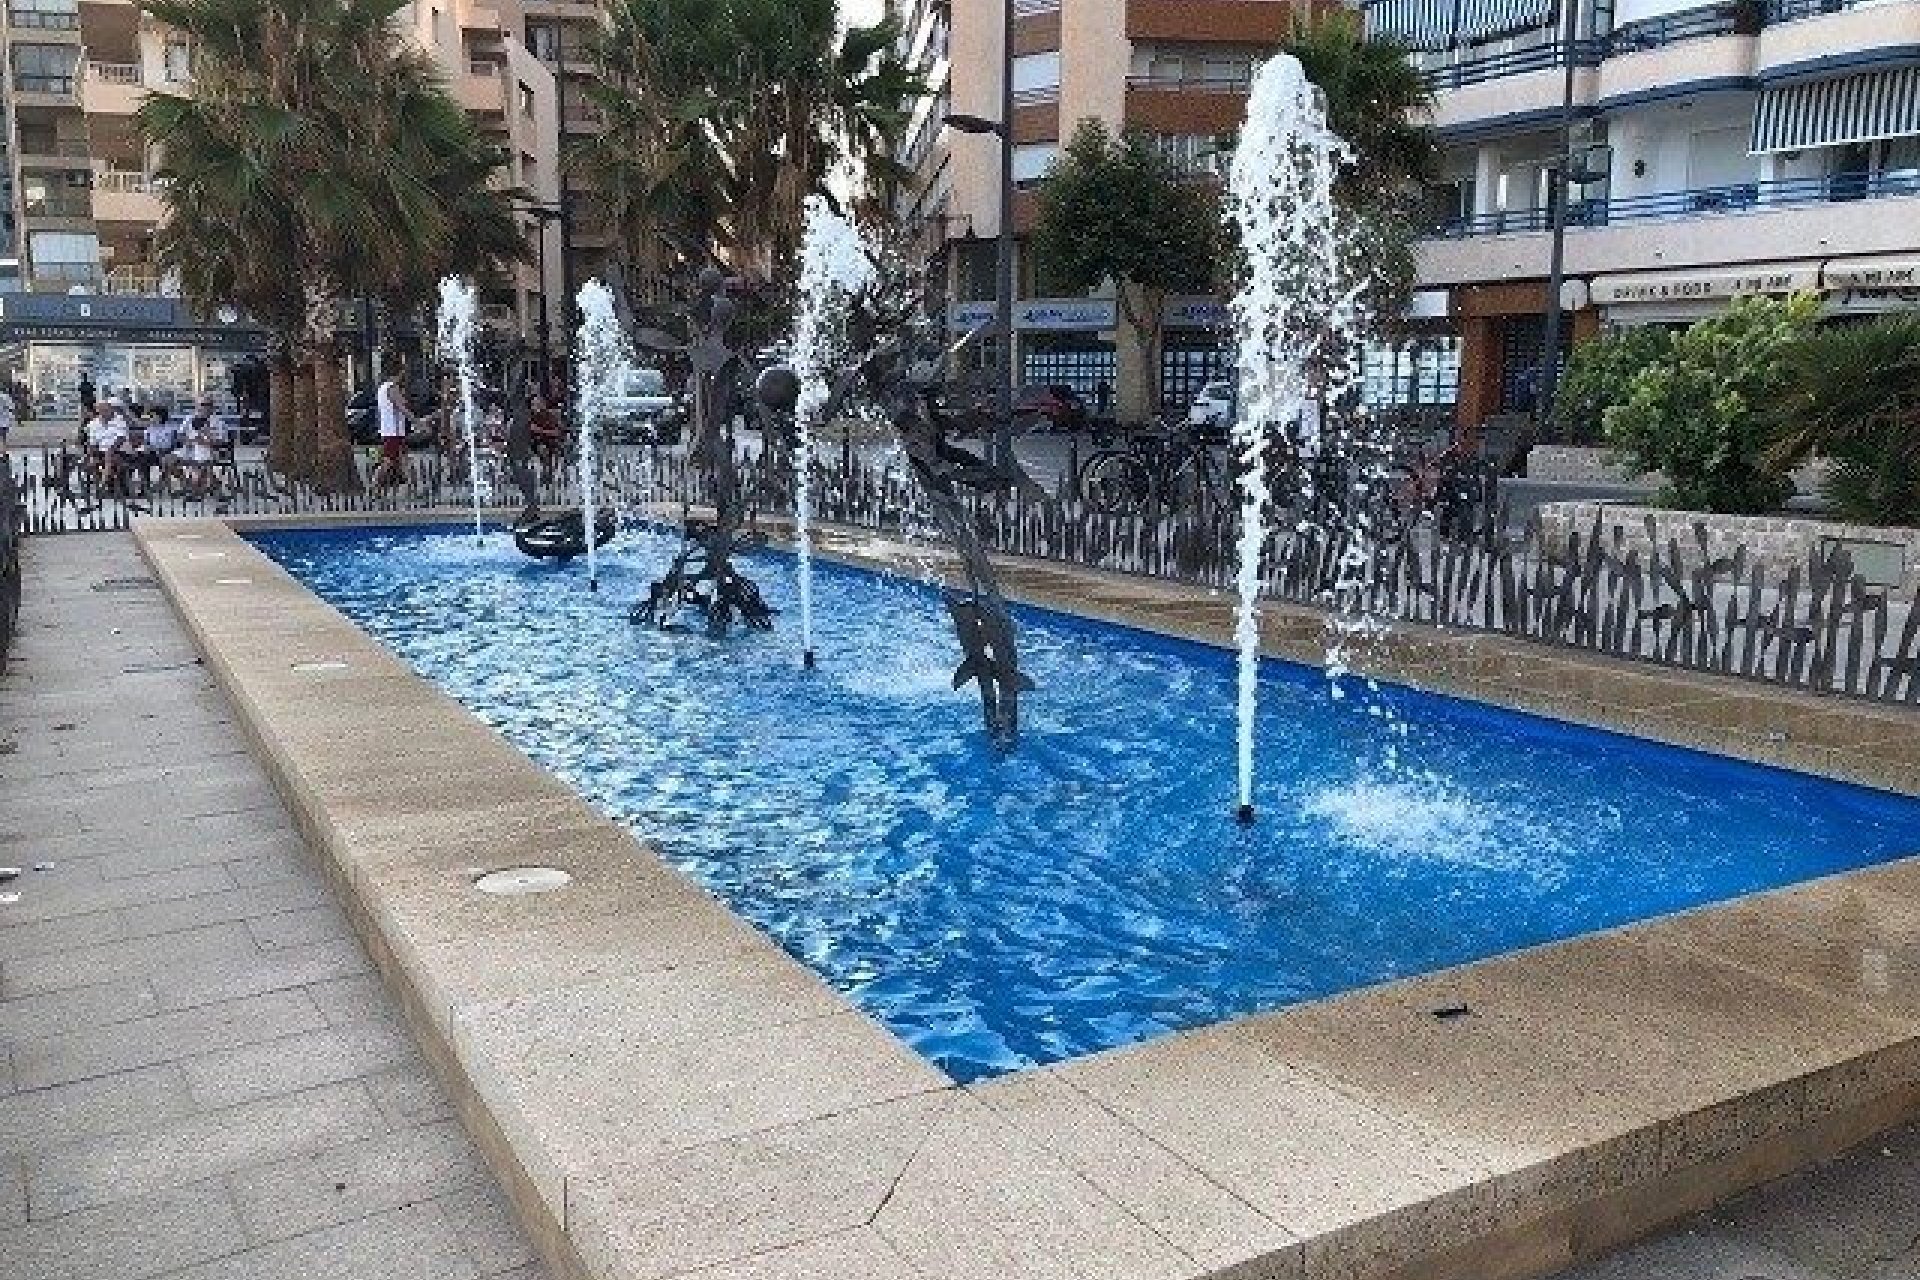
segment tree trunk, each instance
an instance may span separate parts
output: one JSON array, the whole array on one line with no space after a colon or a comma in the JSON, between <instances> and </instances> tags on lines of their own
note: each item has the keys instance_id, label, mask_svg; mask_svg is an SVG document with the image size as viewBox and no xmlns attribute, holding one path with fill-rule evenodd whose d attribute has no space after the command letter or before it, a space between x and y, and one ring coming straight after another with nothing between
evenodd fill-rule
<instances>
[{"instance_id":1,"label":"tree trunk","mask_svg":"<svg viewBox=\"0 0 1920 1280\"><path fill-rule=\"evenodd\" d=\"M266 463L270 472L283 476L292 476L297 432L293 363L291 335L277 334L273 339L269 361L269 439Z\"/></svg>"},{"instance_id":2,"label":"tree trunk","mask_svg":"<svg viewBox=\"0 0 1920 1280\"><path fill-rule=\"evenodd\" d=\"M339 494L358 492L362 485L346 420L344 383L337 353L330 344L318 356L314 365L315 404L318 427L316 438L315 485L322 493Z\"/></svg>"},{"instance_id":3,"label":"tree trunk","mask_svg":"<svg viewBox=\"0 0 1920 1280\"><path fill-rule=\"evenodd\" d=\"M1162 326L1168 294L1163 290L1121 284L1117 289L1122 318L1134 331L1142 358L1139 372L1141 400L1150 419L1157 419L1161 409L1161 372Z\"/></svg>"},{"instance_id":4,"label":"tree trunk","mask_svg":"<svg viewBox=\"0 0 1920 1280\"><path fill-rule=\"evenodd\" d=\"M311 364L302 350L291 362L293 414L292 446L290 452L288 473L290 478L301 483L312 483L314 476L315 452L315 393Z\"/></svg>"}]
</instances>

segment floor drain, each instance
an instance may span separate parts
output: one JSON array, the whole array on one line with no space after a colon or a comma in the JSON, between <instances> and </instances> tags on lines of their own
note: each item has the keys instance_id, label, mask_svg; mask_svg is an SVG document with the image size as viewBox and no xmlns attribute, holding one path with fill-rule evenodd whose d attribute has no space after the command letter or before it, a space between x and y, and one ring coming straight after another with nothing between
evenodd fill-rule
<instances>
[{"instance_id":1,"label":"floor drain","mask_svg":"<svg viewBox=\"0 0 1920 1280\"><path fill-rule=\"evenodd\" d=\"M91 589L97 592L144 590L156 589L158 585L157 581L149 577L110 577L92 585Z\"/></svg>"},{"instance_id":2,"label":"floor drain","mask_svg":"<svg viewBox=\"0 0 1920 1280\"><path fill-rule=\"evenodd\" d=\"M291 663L291 669L297 672L320 672L344 670L348 668L348 663L332 659Z\"/></svg>"},{"instance_id":3,"label":"floor drain","mask_svg":"<svg viewBox=\"0 0 1920 1280\"><path fill-rule=\"evenodd\" d=\"M563 870L549 867L517 867L488 873L479 877L473 884L479 891L496 896L516 896L548 892L563 887L571 882L572 876Z\"/></svg>"}]
</instances>

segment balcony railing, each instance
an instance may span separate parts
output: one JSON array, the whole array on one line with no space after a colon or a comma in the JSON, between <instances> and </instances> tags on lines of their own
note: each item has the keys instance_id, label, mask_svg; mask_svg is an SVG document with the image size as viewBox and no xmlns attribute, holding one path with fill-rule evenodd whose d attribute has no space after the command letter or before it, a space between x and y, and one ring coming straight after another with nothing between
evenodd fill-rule
<instances>
[{"instance_id":1,"label":"balcony railing","mask_svg":"<svg viewBox=\"0 0 1920 1280\"><path fill-rule=\"evenodd\" d=\"M57 194L38 197L28 197L23 203L24 212L27 218L88 218L92 216L92 206L90 194L85 191L69 191Z\"/></svg>"},{"instance_id":2,"label":"balcony railing","mask_svg":"<svg viewBox=\"0 0 1920 1280\"><path fill-rule=\"evenodd\" d=\"M1766 21L1777 23L1794 21L1837 13L1861 6L1862 0L1766 0Z\"/></svg>"},{"instance_id":3,"label":"balcony railing","mask_svg":"<svg viewBox=\"0 0 1920 1280\"><path fill-rule=\"evenodd\" d=\"M1455 64L1422 70L1422 78L1429 90L1438 91L1460 88L1510 76L1566 66L1565 47L1561 42L1555 42L1488 54ZM1586 39L1573 43L1574 65L1581 67L1597 67L1607 54L1606 40Z\"/></svg>"},{"instance_id":4,"label":"balcony railing","mask_svg":"<svg viewBox=\"0 0 1920 1280\"><path fill-rule=\"evenodd\" d=\"M143 82L142 68L136 63L122 63L95 61L89 60L86 65L87 79L102 83L131 86L140 86Z\"/></svg>"},{"instance_id":5,"label":"balcony railing","mask_svg":"<svg viewBox=\"0 0 1920 1280\"><path fill-rule=\"evenodd\" d=\"M1019 107L1029 107L1050 105L1059 102L1060 87L1056 84L1016 90L1014 94L1014 106Z\"/></svg>"},{"instance_id":6,"label":"balcony railing","mask_svg":"<svg viewBox=\"0 0 1920 1280\"><path fill-rule=\"evenodd\" d=\"M157 193L160 181L150 174L138 171L112 170L102 170L95 175L94 181L96 190L125 194L148 194Z\"/></svg>"},{"instance_id":7,"label":"balcony railing","mask_svg":"<svg viewBox=\"0 0 1920 1280\"><path fill-rule=\"evenodd\" d=\"M9 24L15 28L49 30L78 30L80 25L77 12L51 12L32 10L10 9L8 15Z\"/></svg>"},{"instance_id":8,"label":"balcony railing","mask_svg":"<svg viewBox=\"0 0 1920 1280\"><path fill-rule=\"evenodd\" d=\"M1061 0L1012 0L1014 17L1032 17L1060 11Z\"/></svg>"},{"instance_id":9,"label":"balcony railing","mask_svg":"<svg viewBox=\"0 0 1920 1280\"><path fill-rule=\"evenodd\" d=\"M1250 70L1246 76L1208 77L1204 76L1172 77L1145 75L1129 75L1127 82L1127 88L1137 90L1228 94L1245 94L1250 92L1252 79Z\"/></svg>"},{"instance_id":10,"label":"balcony railing","mask_svg":"<svg viewBox=\"0 0 1920 1280\"><path fill-rule=\"evenodd\" d=\"M1920 194L1920 168L1830 175L1824 177L1752 182L1629 197L1576 200L1569 204L1567 226L1594 227L1644 221L1763 211L1778 208ZM1549 208L1500 211L1446 220L1432 228L1431 235L1448 238L1550 231L1553 217Z\"/></svg>"},{"instance_id":11,"label":"balcony railing","mask_svg":"<svg viewBox=\"0 0 1920 1280\"><path fill-rule=\"evenodd\" d=\"M120 296L158 296L162 294L162 278L158 273L115 268L107 274L101 282L101 291L106 294Z\"/></svg>"},{"instance_id":12,"label":"balcony railing","mask_svg":"<svg viewBox=\"0 0 1920 1280\"><path fill-rule=\"evenodd\" d=\"M13 86L17 91L70 98L75 95L76 82L72 75L54 75L19 72L12 74Z\"/></svg>"},{"instance_id":13,"label":"balcony railing","mask_svg":"<svg viewBox=\"0 0 1920 1280\"><path fill-rule=\"evenodd\" d=\"M37 138L23 134L19 140L18 153L22 158L41 157L55 157L69 159L91 157L90 143L84 139Z\"/></svg>"},{"instance_id":14,"label":"balcony railing","mask_svg":"<svg viewBox=\"0 0 1920 1280\"><path fill-rule=\"evenodd\" d=\"M1743 0L1739 3L1716 4L1620 25L1606 39L1609 57L1663 46L1687 40L1733 34L1757 35L1765 24L1766 12L1759 0Z\"/></svg>"}]
</instances>

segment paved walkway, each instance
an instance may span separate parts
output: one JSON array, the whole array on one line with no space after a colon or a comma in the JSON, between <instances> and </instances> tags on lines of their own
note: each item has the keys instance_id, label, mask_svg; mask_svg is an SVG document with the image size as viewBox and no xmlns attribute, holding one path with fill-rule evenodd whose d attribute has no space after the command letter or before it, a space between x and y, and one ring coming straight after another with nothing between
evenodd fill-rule
<instances>
[{"instance_id":1,"label":"paved walkway","mask_svg":"<svg viewBox=\"0 0 1920 1280\"><path fill-rule=\"evenodd\" d=\"M29 539L23 633L0 687L0 864L22 868L0 902L0 1276L14 1280L466 1280L538 1280L543 1275L304 847L183 632L124 535Z\"/></svg>"}]
</instances>

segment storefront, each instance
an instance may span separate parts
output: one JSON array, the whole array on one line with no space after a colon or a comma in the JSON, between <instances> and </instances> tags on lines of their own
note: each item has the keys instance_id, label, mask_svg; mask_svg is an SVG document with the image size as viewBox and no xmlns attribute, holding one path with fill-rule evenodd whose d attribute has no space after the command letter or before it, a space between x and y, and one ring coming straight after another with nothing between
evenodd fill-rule
<instances>
[{"instance_id":1,"label":"storefront","mask_svg":"<svg viewBox=\"0 0 1920 1280\"><path fill-rule=\"evenodd\" d=\"M1014 317L1021 386L1066 385L1082 394L1091 406L1112 401L1117 375L1117 354L1112 334L1117 322L1117 307L1111 299L1030 299L1016 303ZM995 304L988 301L956 304L949 310L949 327L956 335L994 323Z\"/></svg>"},{"instance_id":2,"label":"storefront","mask_svg":"<svg viewBox=\"0 0 1920 1280\"><path fill-rule=\"evenodd\" d=\"M0 381L9 375L27 384L33 416L46 419L77 418L80 413L80 380L88 375L100 395L130 393L138 402L174 405L208 393L224 403L229 399L231 367L240 359L263 348L265 336L230 309L204 321L194 318L181 300L165 298L6 293L0 299Z\"/></svg>"},{"instance_id":3,"label":"storefront","mask_svg":"<svg viewBox=\"0 0 1920 1280\"><path fill-rule=\"evenodd\" d=\"M1208 383L1228 376L1233 364L1234 346L1232 319L1229 304L1217 298L1177 298L1168 307L1162 331L1160 391L1163 408L1173 412L1183 412Z\"/></svg>"}]
</instances>

